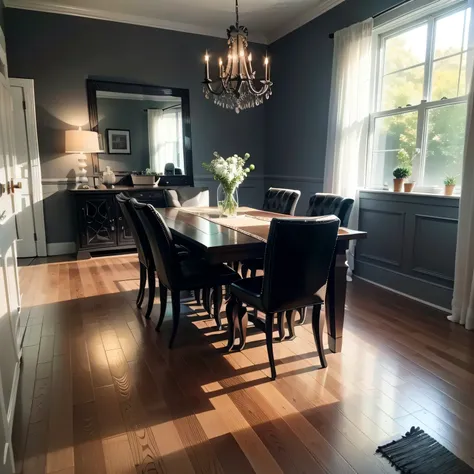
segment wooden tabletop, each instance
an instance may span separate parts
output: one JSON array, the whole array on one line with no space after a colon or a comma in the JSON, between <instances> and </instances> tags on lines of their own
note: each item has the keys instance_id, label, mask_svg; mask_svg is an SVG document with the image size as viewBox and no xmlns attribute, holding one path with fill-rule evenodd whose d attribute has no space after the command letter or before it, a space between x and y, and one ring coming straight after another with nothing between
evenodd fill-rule
<instances>
[{"instance_id":1,"label":"wooden tabletop","mask_svg":"<svg viewBox=\"0 0 474 474\"><path fill-rule=\"evenodd\" d=\"M210 221L204 217L219 218L218 208L207 208L199 211L201 216L196 215L178 208L157 208L156 210L162 215L174 236L185 244L205 254L207 259L213 263L235 261L263 257L265 250L265 242L238 231ZM345 241L363 239L367 237L367 233L340 227L338 240ZM239 208L239 213L261 217L273 217L284 218L289 216L248 208Z\"/></svg>"}]
</instances>

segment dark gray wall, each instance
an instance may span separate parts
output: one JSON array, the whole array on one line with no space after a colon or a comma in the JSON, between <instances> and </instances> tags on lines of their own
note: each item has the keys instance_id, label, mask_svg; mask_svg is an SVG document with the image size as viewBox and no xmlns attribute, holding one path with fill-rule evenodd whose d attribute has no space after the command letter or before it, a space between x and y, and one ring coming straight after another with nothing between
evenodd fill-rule
<instances>
[{"instance_id":1,"label":"dark gray wall","mask_svg":"<svg viewBox=\"0 0 474 474\"><path fill-rule=\"evenodd\" d=\"M0 26L3 30L4 26L4 5L3 0L0 0Z\"/></svg>"},{"instance_id":2,"label":"dark gray wall","mask_svg":"<svg viewBox=\"0 0 474 474\"><path fill-rule=\"evenodd\" d=\"M0 0L0 25L2 28L3 30L4 20L3 22L4 12L5 6L3 4L3 0Z\"/></svg>"},{"instance_id":3,"label":"dark gray wall","mask_svg":"<svg viewBox=\"0 0 474 474\"><path fill-rule=\"evenodd\" d=\"M355 272L358 276L444 308L450 308L453 290L456 244L458 221L459 197L429 196L403 193L362 191L360 195L359 228L368 232L368 239L357 243Z\"/></svg>"},{"instance_id":4,"label":"dark gray wall","mask_svg":"<svg viewBox=\"0 0 474 474\"><path fill-rule=\"evenodd\" d=\"M266 146L265 174L269 176L265 181L265 186L285 185L303 190L298 210L302 211L306 208L310 194L322 190L324 173L333 54L333 40L328 38L329 34L363 20L397 3L401 0L346 0L336 7L272 44L269 49L272 65L273 95L265 106Z\"/></svg>"},{"instance_id":5,"label":"dark gray wall","mask_svg":"<svg viewBox=\"0 0 474 474\"><path fill-rule=\"evenodd\" d=\"M102 172L106 166L110 166L113 171L144 171L150 167L149 142L148 139L148 117L145 110L149 108L163 108L173 104L163 102L125 99L97 98L97 104L99 123L99 132L104 136L104 151L108 151L107 144L107 129L121 129L130 131L131 151L131 155L109 154L107 153L99 154L99 165ZM155 170L163 172L165 170Z\"/></svg>"},{"instance_id":6,"label":"dark gray wall","mask_svg":"<svg viewBox=\"0 0 474 474\"><path fill-rule=\"evenodd\" d=\"M33 78L35 84L38 130L43 179L75 177L76 157L64 154L64 131L79 126L88 126L88 116L85 83L86 78L119 79L124 81L189 89L195 178L196 185L206 185L210 182L201 166L201 162L210 160L215 149L223 155L251 153L259 173L263 173L265 145L264 134L264 108L260 107L240 114L221 109L203 97L201 82L203 78L203 55L206 49L210 50L213 59L226 50L226 41L222 39L105 21L7 8L5 12L8 60L11 77ZM54 206L50 206L46 197L45 207L48 242L73 241L75 236L72 224L73 216L58 217L58 210L62 215L69 209L70 214L74 213L64 190L61 197L56 196L58 189L48 189L47 194L54 197ZM258 205L263 194L263 179L253 180L248 195L252 202L259 195ZM264 50L261 46L251 45L256 55L260 56Z\"/></svg>"}]
</instances>

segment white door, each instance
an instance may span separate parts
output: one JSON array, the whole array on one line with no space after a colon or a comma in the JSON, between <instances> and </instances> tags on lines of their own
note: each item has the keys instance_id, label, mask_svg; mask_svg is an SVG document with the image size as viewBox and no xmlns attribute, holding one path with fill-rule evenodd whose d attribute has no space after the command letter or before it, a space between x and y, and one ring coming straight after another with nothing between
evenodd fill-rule
<instances>
[{"instance_id":1,"label":"white door","mask_svg":"<svg viewBox=\"0 0 474 474\"><path fill-rule=\"evenodd\" d=\"M17 247L18 257L46 256L46 248L42 202L41 177L36 126L34 95L34 86L32 80L10 78L10 88L13 104L13 125L15 141L16 163L16 174L21 187L15 190L15 206L18 237ZM35 199L35 189L41 194Z\"/></svg>"},{"instance_id":2,"label":"white door","mask_svg":"<svg viewBox=\"0 0 474 474\"><path fill-rule=\"evenodd\" d=\"M2 43L0 43L0 195L0 444L0 473L11 473L14 469L11 435L20 367L21 350L18 338L19 332L19 309L20 303L17 266L16 242L17 237L13 195L11 191L17 183L15 173L15 159L12 116L12 103L8 81L6 53Z\"/></svg>"}]
</instances>

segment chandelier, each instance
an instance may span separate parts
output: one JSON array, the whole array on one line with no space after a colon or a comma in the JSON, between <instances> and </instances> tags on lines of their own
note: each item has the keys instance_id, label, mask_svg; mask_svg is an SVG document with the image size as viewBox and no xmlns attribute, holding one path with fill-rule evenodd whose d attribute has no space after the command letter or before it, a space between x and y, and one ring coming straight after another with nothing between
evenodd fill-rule
<instances>
[{"instance_id":1,"label":"chandelier","mask_svg":"<svg viewBox=\"0 0 474 474\"><path fill-rule=\"evenodd\" d=\"M228 45L228 52L225 66L221 57L218 61L219 77L211 81L209 70L209 63L210 57L207 50L205 56L205 78L203 82L203 93L208 100L212 96L215 104L227 109L231 109L238 113L243 110L258 106L263 103L265 97L267 101L272 94L271 88L273 84L270 79L270 67L268 55L264 59L265 75L263 79L256 77L256 72L252 66L252 55L248 50L248 29L244 26L239 25L239 17L238 0L235 1L236 23L227 29Z\"/></svg>"}]
</instances>

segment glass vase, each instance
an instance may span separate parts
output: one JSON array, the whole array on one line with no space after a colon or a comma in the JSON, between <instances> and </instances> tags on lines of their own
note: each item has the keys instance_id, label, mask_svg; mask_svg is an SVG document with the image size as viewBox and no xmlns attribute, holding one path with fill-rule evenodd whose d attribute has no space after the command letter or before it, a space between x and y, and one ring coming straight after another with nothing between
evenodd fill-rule
<instances>
[{"instance_id":1,"label":"glass vase","mask_svg":"<svg viewBox=\"0 0 474 474\"><path fill-rule=\"evenodd\" d=\"M230 217L237 217L237 213L239 204L238 193L238 188L228 189L224 188L220 183L217 189L217 202L219 210L221 216Z\"/></svg>"}]
</instances>

